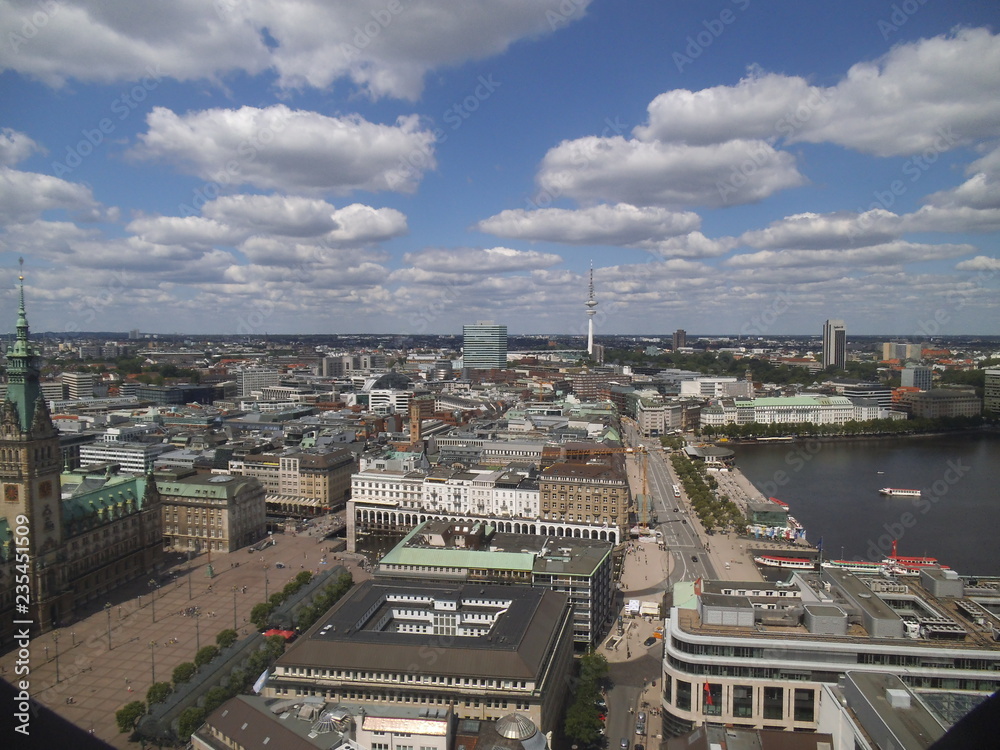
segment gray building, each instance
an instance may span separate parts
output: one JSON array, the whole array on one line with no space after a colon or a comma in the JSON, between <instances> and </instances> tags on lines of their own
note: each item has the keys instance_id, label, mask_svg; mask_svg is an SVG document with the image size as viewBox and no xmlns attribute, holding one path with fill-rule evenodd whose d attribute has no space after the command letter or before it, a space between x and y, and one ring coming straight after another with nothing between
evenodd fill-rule
<instances>
[{"instance_id":1,"label":"gray building","mask_svg":"<svg viewBox=\"0 0 1000 750\"><path fill-rule=\"evenodd\" d=\"M503 325L496 325L491 322L480 322L475 324L463 325L463 368L473 370L505 369L507 360L507 327Z\"/></svg>"}]
</instances>

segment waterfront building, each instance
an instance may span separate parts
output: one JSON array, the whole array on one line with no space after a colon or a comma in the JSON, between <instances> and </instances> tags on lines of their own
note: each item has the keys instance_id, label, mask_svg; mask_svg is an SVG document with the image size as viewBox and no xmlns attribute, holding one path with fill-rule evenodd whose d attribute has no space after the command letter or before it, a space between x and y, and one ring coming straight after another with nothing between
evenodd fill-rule
<instances>
[{"instance_id":1,"label":"waterfront building","mask_svg":"<svg viewBox=\"0 0 1000 750\"><path fill-rule=\"evenodd\" d=\"M545 734L561 720L572 664L572 608L566 595L536 587L372 580L353 588L280 656L263 690L264 696L287 699L315 696L332 701L347 701L365 706L376 704L402 705L431 710L450 708L458 719L497 720L513 711L526 715Z\"/></svg>"},{"instance_id":2,"label":"waterfront building","mask_svg":"<svg viewBox=\"0 0 1000 750\"><path fill-rule=\"evenodd\" d=\"M790 397L765 397L753 399L720 399L712 402L701 410L701 427L721 427L731 424L792 424L801 423L824 424L843 424L849 421L859 421L876 418L885 419L902 419L905 415L872 403L866 399L852 399L845 396L794 396Z\"/></svg>"},{"instance_id":3,"label":"waterfront building","mask_svg":"<svg viewBox=\"0 0 1000 750\"><path fill-rule=\"evenodd\" d=\"M553 464L542 471L538 478L540 518L546 520L601 526L616 529L622 537L631 526L630 512L632 508L632 500L624 465L624 456L616 453L605 462L564 461Z\"/></svg>"},{"instance_id":4,"label":"waterfront building","mask_svg":"<svg viewBox=\"0 0 1000 750\"><path fill-rule=\"evenodd\" d=\"M947 388L903 394L902 398L909 405L911 415L916 418L970 417L981 415L983 406L983 402L975 392L970 390Z\"/></svg>"},{"instance_id":5,"label":"waterfront building","mask_svg":"<svg viewBox=\"0 0 1000 750\"><path fill-rule=\"evenodd\" d=\"M728 397L749 397L753 395L752 382L744 380L740 381L734 376L722 376L718 377L698 377L684 380L680 382L680 396L687 397L717 398Z\"/></svg>"},{"instance_id":6,"label":"waterfront building","mask_svg":"<svg viewBox=\"0 0 1000 750\"><path fill-rule=\"evenodd\" d=\"M574 609L573 638L579 648L584 650L597 644L612 616L613 598L612 543L607 541L498 532L487 520L471 524L437 520L421 523L380 560L374 571L376 577L426 580L444 580L472 583L522 584L537 586L567 594Z\"/></svg>"},{"instance_id":7,"label":"waterfront building","mask_svg":"<svg viewBox=\"0 0 1000 750\"><path fill-rule=\"evenodd\" d=\"M193 551L232 552L262 539L266 534L266 516L264 492L261 482L249 477L238 477L222 474L197 474L194 470L159 471L155 474L161 498L163 539L164 545L179 551Z\"/></svg>"},{"instance_id":8,"label":"waterfront building","mask_svg":"<svg viewBox=\"0 0 1000 750\"><path fill-rule=\"evenodd\" d=\"M928 367L913 365L907 365L901 372L901 387L914 387L924 391L931 391L932 383L932 369Z\"/></svg>"},{"instance_id":9,"label":"waterfront building","mask_svg":"<svg viewBox=\"0 0 1000 750\"><path fill-rule=\"evenodd\" d=\"M706 581L674 585L674 605L665 624L662 693L665 734L679 735L701 724L728 724L765 729L816 731L819 727L819 700L826 686L836 684L848 672L895 672L911 691L954 690L985 696L1000 688L1000 645L994 637L1000 621L991 608L996 596L996 582L962 578L953 572L930 566L921 570L918 578L868 577L825 566L819 573L795 573L786 583Z\"/></svg>"},{"instance_id":10,"label":"waterfront building","mask_svg":"<svg viewBox=\"0 0 1000 750\"><path fill-rule=\"evenodd\" d=\"M984 396L983 405L984 411L995 415L1000 415L1000 368L990 368L985 370Z\"/></svg>"},{"instance_id":11,"label":"waterfront building","mask_svg":"<svg viewBox=\"0 0 1000 750\"><path fill-rule=\"evenodd\" d=\"M496 325L491 322L480 322L475 324L463 325L463 368L469 370L482 370L505 369L507 365L507 325Z\"/></svg>"},{"instance_id":12,"label":"waterfront building","mask_svg":"<svg viewBox=\"0 0 1000 750\"><path fill-rule=\"evenodd\" d=\"M84 604L111 596L125 583L154 574L162 563L159 493L151 477L122 477L95 482L64 498L61 486L62 458L59 439L40 388L40 352L30 341L22 281L15 339L7 353L8 388L0 412L0 483L3 495L0 513L0 629L0 646L10 645L16 619L32 621L32 635L72 621ZM28 612L15 615L15 580L19 583L26 577L31 596Z\"/></svg>"},{"instance_id":13,"label":"waterfront building","mask_svg":"<svg viewBox=\"0 0 1000 750\"><path fill-rule=\"evenodd\" d=\"M834 365L838 370L844 369L846 362L846 328L843 320L837 319L829 319L824 322L822 337L823 356L822 363L824 368Z\"/></svg>"}]
</instances>

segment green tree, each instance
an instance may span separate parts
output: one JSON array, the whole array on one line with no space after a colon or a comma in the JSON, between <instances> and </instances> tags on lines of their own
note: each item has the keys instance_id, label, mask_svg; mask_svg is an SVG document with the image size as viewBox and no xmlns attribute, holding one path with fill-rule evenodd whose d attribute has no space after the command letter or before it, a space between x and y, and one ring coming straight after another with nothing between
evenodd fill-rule
<instances>
[{"instance_id":1,"label":"green tree","mask_svg":"<svg viewBox=\"0 0 1000 750\"><path fill-rule=\"evenodd\" d=\"M175 686L188 682L198 669L195 664L191 662L183 662L175 667L172 674L172 680Z\"/></svg>"},{"instance_id":2,"label":"green tree","mask_svg":"<svg viewBox=\"0 0 1000 750\"><path fill-rule=\"evenodd\" d=\"M216 644L221 648L226 648L235 643L238 638L238 634L236 630L230 628L219 632L216 637Z\"/></svg>"},{"instance_id":3,"label":"green tree","mask_svg":"<svg viewBox=\"0 0 1000 750\"><path fill-rule=\"evenodd\" d=\"M259 629L263 629L267 627L269 617L274 608L274 606L268 602L261 602L254 606L251 611L250 618L251 622Z\"/></svg>"},{"instance_id":4,"label":"green tree","mask_svg":"<svg viewBox=\"0 0 1000 750\"><path fill-rule=\"evenodd\" d=\"M116 712L115 717L119 731L131 733L135 728L137 722L146 713L146 704L141 701L132 701Z\"/></svg>"},{"instance_id":5,"label":"green tree","mask_svg":"<svg viewBox=\"0 0 1000 750\"><path fill-rule=\"evenodd\" d=\"M204 699L204 711L209 714L228 700L232 695L227 689L220 686L216 686L209 689L206 693Z\"/></svg>"},{"instance_id":6,"label":"green tree","mask_svg":"<svg viewBox=\"0 0 1000 750\"><path fill-rule=\"evenodd\" d=\"M170 694L174 690L170 682L156 682L151 685L147 691L146 700L149 705L164 701Z\"/></svg>"},{"instance_id":7,"label":"green tree","mask_svg":"<svg viewBox=\"0 0 1000 750\"><path fill-rule=\"evenodd\" d=\"M195 656L194 661L195 665L200 667L212 661L219 653L219 648L214 645L208 645L198 650Z\"/></svg>"},{"instance_id":8,"label":"green tree","mask_svg":"<svg viewBox=\"0 0 1000 750\"><path fill-rule=\"evenodd\" d=\"M191 706L181 712L178 718L178 736L181 741L186 744L190 737L201 725L207 715L205 709L195 706Z\"/></svg>"}]
</instances>

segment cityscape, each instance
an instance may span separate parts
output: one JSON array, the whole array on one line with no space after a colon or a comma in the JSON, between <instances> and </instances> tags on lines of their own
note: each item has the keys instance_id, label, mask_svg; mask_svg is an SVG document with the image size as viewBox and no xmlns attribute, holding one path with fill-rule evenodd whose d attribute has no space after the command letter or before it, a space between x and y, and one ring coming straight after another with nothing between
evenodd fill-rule
<instances>
[{"instance_id":1,"label":"cityscape","mask_svg":"<svg viewBox=\"0 0 1000 750\"><path fill-rule=\"evenodd\" d=\"M519 0L461 3L450 0L227 0L150 4L113 0L0 0L0 268L7 269L0 314L0 675L5 746L16 748L185 748L193 750L975 750L1000 746L1000 325L1000 7L975 0L886 2Z\"/></svg>"}]
</instances>

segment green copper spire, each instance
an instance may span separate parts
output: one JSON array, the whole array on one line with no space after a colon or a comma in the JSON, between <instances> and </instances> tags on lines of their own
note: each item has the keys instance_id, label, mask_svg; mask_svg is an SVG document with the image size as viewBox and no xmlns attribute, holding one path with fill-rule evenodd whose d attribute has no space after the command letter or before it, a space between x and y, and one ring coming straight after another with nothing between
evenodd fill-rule
<instances>
[{"instance_id":1,"label":"green copper spire","mask_svg":"<svg viewBox=\"0 0 1000 750\"><path fill-rule=\"evenodd\" d=\"M31 428L36 402L41 394L38 357L28 338L29 328L25 309L24 290L23 257L19 261L22 269L19 274L20 294L16 339L7 353L7 364L8 380L7 399L16 406L22 431L28 432Z\"/></svg>"}]
</instances>

